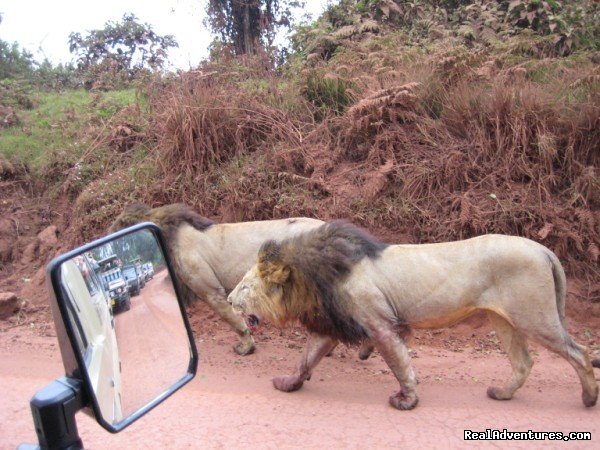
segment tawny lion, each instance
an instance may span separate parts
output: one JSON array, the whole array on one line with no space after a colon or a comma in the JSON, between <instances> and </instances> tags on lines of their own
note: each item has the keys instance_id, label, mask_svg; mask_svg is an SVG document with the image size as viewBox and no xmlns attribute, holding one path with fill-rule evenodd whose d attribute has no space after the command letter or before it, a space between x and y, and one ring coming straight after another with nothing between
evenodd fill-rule
<instances>
[{"instance_id":1,"label":"tawny lion","mask_svg":"<svg viewBox=\"0 0 600 450\"><path fill-rule=\"evenodd\" d=\"M339 342L356 343L371 339L400 383L400 391L389 398L392 406L403 411L417 406L416 383L404 337L409 328L437 328L450 325L478 310L486 311L507 353L513 369L510 379L502 387L490 386L486 392L492 399L507 400L523 385L533 364L526 345L529 337L562 356L573 366L581 381L584 406L596 405L598 388L586 349L572 340L565 328L565 305L566 279L559 260L549 249L528 239L501 235L488 235L457 242L420 245L385 245L378 242L367 233L347 223L332 222L280 242L270 241L261 246L257 263L244 277L228 297L234 309L255 325L263 318L280 325L298 319L312 334L295 375L273 378L274 387L283 391L296 391L309 379L315 366Z\"/></svg>"},{"instance_id":2,"label":"tawny lion","mask_svg":"<svg viewBox=\"0 0 600 450\"><path fill-rule=\"evenodd\" d=\"M226 300L227 295L241 279L244 274L254 263L261 244L270 239L284 239L319 226L324 223L320 220L308 218L297 218L249 222L218 224L198 214L184 204L172 204L152 209L142 204L134 204L125 208L110 227L111 232L140 222L149 221L158 225L165 237L170 257L173 262L175 272L180 281L196 295L203 300L228 323L232 326L239 336L240 340L234 347L235 352L241 355L251 354L255 349L255 343L251 333L243 320L233 312Z\"/></svg>"}]
</instances>

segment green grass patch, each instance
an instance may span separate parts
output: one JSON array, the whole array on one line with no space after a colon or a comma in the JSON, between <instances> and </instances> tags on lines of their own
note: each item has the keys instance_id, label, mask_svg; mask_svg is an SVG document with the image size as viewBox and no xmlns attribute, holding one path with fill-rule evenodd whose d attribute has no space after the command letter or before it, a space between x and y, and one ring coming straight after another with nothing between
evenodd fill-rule
<instances>
[{"instance_id":1,"label":"green grass patch","mask_svg":"<svg viewBox=\"0 0 600 450\"><path fill-rule=\"evenodd\" d=\"M9 159L17 159L35 170L40 168L57 153L65 157L67 163L76 161L95 136L91 123L106 121L125 106L136 103L136 92L132 89L97 94L82 90L72 90L60 92L37 92L38 104L34 109L16 111L21 123L17 125L0 130L0 153Z\"/></svg>"}]
</instances>

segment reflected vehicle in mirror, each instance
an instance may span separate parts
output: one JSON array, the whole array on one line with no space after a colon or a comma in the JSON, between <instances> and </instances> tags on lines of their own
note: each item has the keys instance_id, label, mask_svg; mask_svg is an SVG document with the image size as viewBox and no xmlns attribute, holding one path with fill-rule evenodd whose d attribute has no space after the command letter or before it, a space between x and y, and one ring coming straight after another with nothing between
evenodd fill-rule
<instances>
[{"instance_id":1,"label":"reflected vehicle in mirror","mask_svg":"<svg viewBox=\"0 0 600 450\"><path fill-rule=\"evenodd\" d=\"M98 261L97 264L103 286L110 298L110 304L114 312L125 310L126 311L130 309L130 295L129 290L121 269L121 260L114 254L106 257ZM89 261L94 261L93 257L88 255Z\"/></svg>"},{"instance_id":2,"label":"reflected vehicle in mirror","mask_svg":"<svg viewBox=\"0 0 600 450\"><path fill-rule=\"evenodd\" d=\"M154 277L154 268L152 262L148 262L144 264L143 263L142 268L147 281Z\"/></svg>"},{"instance_id":3,"label":"reflected vehicle in mirror","mask_svg":"<svg viewBox=\"0 0 600 450\"><path fill-rule=\"evenodd\" d=\"M141 290L141 285L140 278L137 271L133 265L127 265L123 267L123 273L127 283L128 291L131 296L135 296L140 294Z\"/></svg>"},{"instance_id":4,"label":"reflected vehicle in mirror","mask_svg":"<svg viewBox=\"0 0 600 450\"><path fill-rule=\"evenodd\" d=\"M114 327L114 320L109 300L97 282L94 272L89 266L86 257L79 256L62 264L60 277L70 321L74 325L73 330L78 350L83 356L88 372L92 389L96 394L99 406L112 424L122 419L121 396L121 373L116 333Z\"/></svg>"},{"instance_id":5,"label":"reflected vehicle in mirror","mask_svg":"<svg viewBox=\"0 0 600 450\"><path fill-rule=\"evenodd\" d=\"M132 265L134 266L139 280L140 285L140 289L145 287L146 279L144 272L142 268L141 259L140 257L134 257L133 259L128 261L128 265Z\"/></svg>"},{"instance_id":6,"label":"reflected vehicle in mirror","mask_svg":"<svg viewBox=\"0 0 600 450\"><path fill-rule=\"evenodd\" d=\"M58 379L38 392L30 402L37 435L43 449L72 449L83 448L77 432L75 413L81 409L92 414L103 427L112 432L120 431L171 395L195 376L198 358L191 331L168 258L161 232L153 223L143 223L118 232L55 258L47 267L47 278L52 295L51 305L66 376ZM121 261L132 262L139 260L152 261L153 277L141 294L132 299L123 275L129 267ZM128 302L126 314L117 314L119 289L126 290Z\"/></svg>"},{"instance_id":7,"label":"reflected vehicle in mirror","mask_svg":"<svg viewBox=\"0 0 600 450\"><path fill-rule=\"evenodd\" d=\"M136 270L141 287L142 288L144 288L146 283L146 279L144 275L140 264L139 264L134 265L134 266Z\"/></svg>"}]
</instances>

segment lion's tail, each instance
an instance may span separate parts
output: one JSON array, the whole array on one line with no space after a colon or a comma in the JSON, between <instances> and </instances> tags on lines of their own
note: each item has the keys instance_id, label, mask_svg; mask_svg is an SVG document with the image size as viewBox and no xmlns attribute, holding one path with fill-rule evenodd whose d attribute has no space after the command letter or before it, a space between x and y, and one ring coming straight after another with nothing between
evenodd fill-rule
<instances>
[{"instance_id":1,"label":"lion's tail","mask_svg":"<svg viewBox=\"0 0 600 450\"><path fill-rule=\"evenodd\" d=\"M565 326L565 303L567 291L566 276L563 268L557 256L552 251L548 250L546 253L551 265L554 282L556 301L559 317L564 328Z\"/></svg>"},{"instance_id":2,"label":"lion's tail","mask_svg":"<svg viewBox=\"0 0 600 450\"><path fill-rule=\"evenodd\" d=\"M563 267L555 254L548 250L547 255L551 263L554 282L557 307L561 323L565 329L565 301L567 292L566 279ZM591 359L591 365L596 368L600 368L600 358Z\"/></svg>"}]
</instances>

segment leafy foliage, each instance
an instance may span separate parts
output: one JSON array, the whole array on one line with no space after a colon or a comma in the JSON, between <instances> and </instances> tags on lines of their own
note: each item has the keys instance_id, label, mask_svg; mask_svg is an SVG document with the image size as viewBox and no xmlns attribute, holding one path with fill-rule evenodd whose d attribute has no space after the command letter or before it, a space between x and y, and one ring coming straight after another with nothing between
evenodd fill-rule
<instances>
[{"instance_id":1,"label":"leafy foliage","mask_svg":"<svg viewBox=\"0 0 600 450\"><path fill-rule=\"evenodd\" d=\"M261 48L272 48L277 29L281 27L291 28L292 10L303 6L305 2L298 0L209 0L207 7L207 24L215 34L219 35L221 41L231 47L235 55L256 55Z\"/></svg>"},{"instance_id":2,"label":"leafy foliage","mask_svg":"<svg viewBox=\"0 0 600 450\"><path fill-rule=\"evenodd\" d=\"M35 68L35 64L32 54L23 49L20 49L17 43L10 44L6 41L0 40L0 80L11 78L21 78L31 76Z\"/></svg>"},{"instance_id":3,"label":"leafy foliage","mask_svg":"<svg viewBox=\"0 0 600 450\"><path fill-rule=\"evenodd\" d=\"M513 0L508 3L507 19L513 26L521 28L529 28L541 34L556 34L555 44L562 54L570 53L577 47L593 47L598 48L600 45L598 33L600 29L598 23L600 19L600 8L597 1L585 1L559 2L555 0Z\"/></svg>"},{"instance_id":4,"label":"leafy foliage","mask_svg":"<svg viewBox=\"0 0 600 450\"><path fill-rule=\"evenodd\" d=\"M179 46L172 35L161 36L155 33L150 25L140 23L134 14L125 14L120 22L108 21L103 29L89 31L89 35L83 36L79 33L71 33L69 37L69 45L70 51L77 59L78 68L85 76L85 87L90 88L96 84L101 85L95 87L105 87L110 79L123 83L135 79L139 73L145 70L157 71L163 69L167 61L167 52L169 48Z\"/></svg>"},{"instance_id":5,"label":"leafy foliage","mask_svg":"<svg viewBox=\"0 0 600 450\"><path fill-rule=\"evenodd\" d=\"M312 47L309 41L321 37L319 30L326 31L329 38L336 37L360 40L374 33L381 33L391 29L402 30L414 40L425 42L447 37L457 37L467 44L477 41L489 43L507 40L516 35L531 33L540 37L548 37L549 45L545 44L542 53L546 56L564 56L581 49L599 50L600 46L600 3L594 0L557 1L553 0L345 0L330 5L313 29L300 29L294 40L297 49L299 43L303 44L300 48ZM379 26L374 29L368 22L376 20Z\"/></svg>"},{"instance_id":6,"label":"leafy foliage","mask_svg":"<svg viewBox=\"0 0 600 450\"><path fill-rule=\"evenodd\" d=\"M16 42L11 44L0 39L0 105L7 106L15 106L27 108L33 107L33 101L28 98L28 92L35 86L43 88L55 88L77 87L78 81L75 76L73 65L63 65L53 66L48 60L44 60L41 64L35 61L33 55L25 49L21 49ZM3 19L0 13L0 24Z\"/></svg>"},{"instance_id":7,"label":"leafy foliage","mask_svg":"<svg viewBox=\"0 0 600 450\"><path fill-rule=\"evenodd\" d=\"M35 102L33 98L33 88L31 84L22 80L6 79L0 81L0 106L18 109L31 109L35 106Z\"/></svg>"},{"instance_id":8,"label":"leafy foliage","mask_svg":"<svg viewBox=\"0 0 600 450\"><path fill-rule=\"evenodd\" d=\"M69 63L65 64L60 63L55 66L46 59L42 63L38 64L31 78L32 82L39 87L52 90L72 89L81 88L81 80L73 64Z\"/></svg>"}]
</instances>

